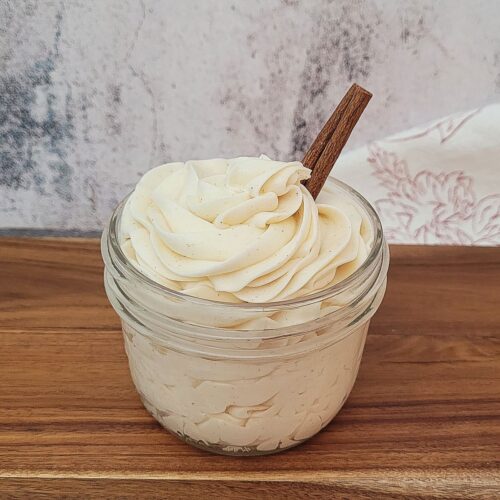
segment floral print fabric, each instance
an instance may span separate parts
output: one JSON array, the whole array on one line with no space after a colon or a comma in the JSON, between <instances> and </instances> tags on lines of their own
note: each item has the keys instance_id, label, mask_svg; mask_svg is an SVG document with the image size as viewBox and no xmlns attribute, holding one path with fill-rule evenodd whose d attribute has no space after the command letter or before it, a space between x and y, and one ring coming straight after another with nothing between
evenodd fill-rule
<instances>
[{"instance_id":1,"label":"floral print fabric","mask_svg":"<svg viewBox=\"0 0 500 500\"><path fill-rule=\"evenodd\" d=\"M487 107L451 116L428 125L370 144L366 147L347 153L340 158L332 173L337 178L350 184L370 200L380 215L387 238L391 243L423 244L479 245L494 246L500 245L500 103Z\"/></svg>"}]
</instances>

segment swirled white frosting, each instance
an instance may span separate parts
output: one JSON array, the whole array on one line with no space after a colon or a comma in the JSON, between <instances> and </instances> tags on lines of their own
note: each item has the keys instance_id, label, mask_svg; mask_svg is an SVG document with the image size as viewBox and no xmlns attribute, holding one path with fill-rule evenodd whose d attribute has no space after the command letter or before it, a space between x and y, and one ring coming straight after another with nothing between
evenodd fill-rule
<instances>
[{"instance_id":1,"label":"swirled white frosting","mask_svg":"<svg viewBox=\"0 0 500 500\"><path fill-rule=\"evenodd\" d=\"M324 203L316 203L301 181L310 177L310 171L299 162L278 162L262 156L258 158L245 157L164 164L146 173L139 182L124 208L121 227L123 248L130 261L149 277L171 289L196 297L234 303L242 302L259 303L284 300L309 294L335 284L355 271L366 258L371 242L371 234L361 211L353 202L332 194L323 196Z\"/></svg>"}]
</instances>

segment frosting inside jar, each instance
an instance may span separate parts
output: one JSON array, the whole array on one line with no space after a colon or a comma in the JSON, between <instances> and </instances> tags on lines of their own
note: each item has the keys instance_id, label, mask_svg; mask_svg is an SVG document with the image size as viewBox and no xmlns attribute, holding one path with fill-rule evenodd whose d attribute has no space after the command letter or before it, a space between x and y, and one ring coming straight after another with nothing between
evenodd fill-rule
<instances>
[{"instance_id":1,"label":"frosting inside jar","mask_svg":"<svg viewBox=\"0 0 500 500\"><path fill-rule=\"evenodd\" d=\"M293 446L315 434L335 416L348 396L356 378L370 318L382 299L385 287L385 277L365 293L360 291L362 278L339 296L326 296L299 304L278 306L280 301L306 296L329 287L348 277L362 265L373 245L373 226L357 199L341 189L324 188L316 202L301 182L310 177L310 171L299 162L277 162L263 156L164 164L144 174L123 208L119 229L120 246L131 263L145 275L168 288L190 296L214 301L200 307L200 302L140 286L140 281L122 279L106 288L123 320L124 339L132 377L147 409L166 428L197 445L219 452L249 454L268 453ZM342 319L326 321L326 316L340 308L346 308ZM242 340L230 330L250 330ZM308 323L324 316L323 322ZM296 335L287 329L294 324ZM272 306L245 306L266 303Z\"/></svg>"},{"instance_id":2,"label":"frosting inside jar","mask_svg":"<svg viewBox=\"0 0 500 500\"><path fill-rule=\"evenodd\" d=\"M310 294L333 285L353 273L365 260L372 242L371 230L361 210L352 202L332 193L322 193L317 204L301 182L310 177L310 170L298 162L279 162L262 155L258 158L250 157L169 163L153 169L144 175L127 202L122 216L121 229L122 247L129 260L142 272L155 281L169 288L195 297L231 303L264 303L280 301Z\"/></svg>"}]
</instances>

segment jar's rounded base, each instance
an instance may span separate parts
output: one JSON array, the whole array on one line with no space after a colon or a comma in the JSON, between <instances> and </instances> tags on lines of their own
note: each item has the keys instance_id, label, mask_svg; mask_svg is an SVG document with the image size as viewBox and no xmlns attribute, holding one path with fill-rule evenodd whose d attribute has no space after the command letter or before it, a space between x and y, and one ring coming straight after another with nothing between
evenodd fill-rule
<instances>
[{"instance_id":1,"label":"jar's rounded base","mask_svg":"<svg viewBox=\"0 0 500 500\"><path fill-rule=\"evenodd\" d=\"M207 444L203 442L193 440L188 436L177 434L167 429L171 433L186 443L196 448L215 454L227 456L249 457L271 455L286 451L296 447L305 441L299 441L284 448L278 448L270 450L258 450L254 447L235 447Z\"/></svg>"},{"instance_id":2,"label":"jar's rounded base","mask_svg":"<svg viewBox=\"0 0 500 500\"><path fill-rule=\"evenodd\" d=\"M166 430L171 434L182 441L196 448L215 454L229 456L247 457L258 456L262 456L274 454L286 451L299 445L306 441L306 439L289 444L285 447L278 447L274 449L266 450L259 450L254 446L238 446L215 444L193 439L189 436L180 432L175 431L164 424L161 413L139 392L139 395L145 408L156 421Z\"/></svg>"}]
</instances>

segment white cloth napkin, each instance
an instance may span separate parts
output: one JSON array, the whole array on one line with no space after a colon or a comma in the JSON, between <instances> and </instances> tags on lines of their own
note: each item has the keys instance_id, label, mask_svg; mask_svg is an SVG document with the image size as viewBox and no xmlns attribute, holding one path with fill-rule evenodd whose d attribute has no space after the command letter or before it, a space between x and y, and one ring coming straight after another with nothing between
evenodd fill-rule
<instances>
[{"instance_id":1,"label":"white cloth napkin","mask_svg":"<svg viewBox=\"0 0 500 500\"><path fill-rule=\"evenodd\" d=\"M388 241L393 243L416 244L438 244L500 246L500 103L464 113L455 114L423 127L415 128L342 155L333 169L332 175L354 187L374 205L381 218Z\"/></svg>"}]
</instances>

